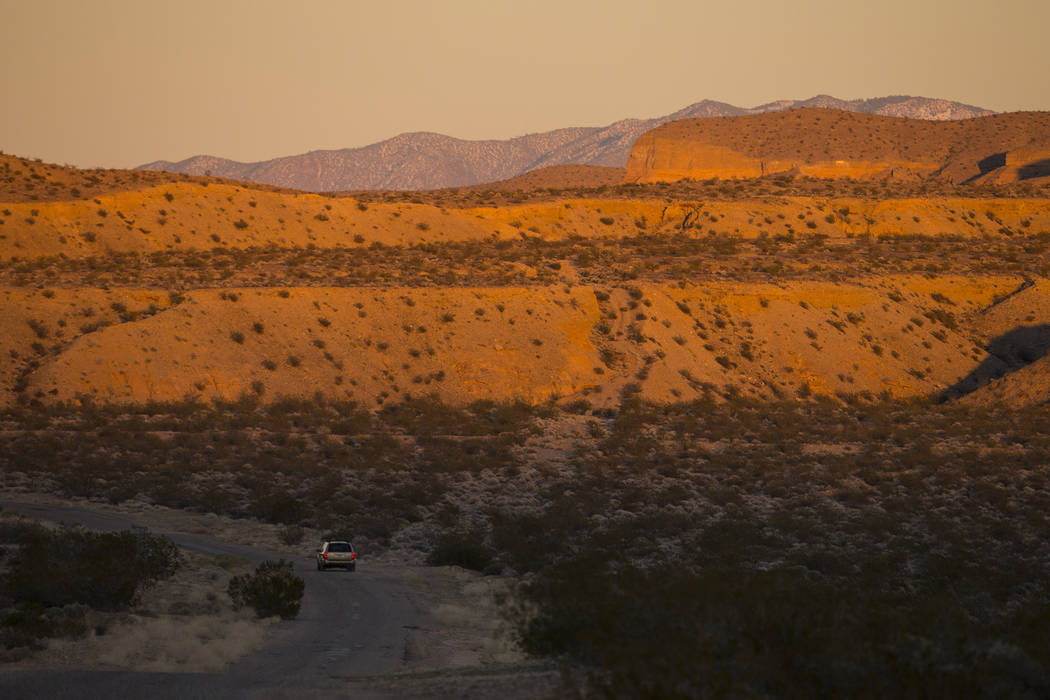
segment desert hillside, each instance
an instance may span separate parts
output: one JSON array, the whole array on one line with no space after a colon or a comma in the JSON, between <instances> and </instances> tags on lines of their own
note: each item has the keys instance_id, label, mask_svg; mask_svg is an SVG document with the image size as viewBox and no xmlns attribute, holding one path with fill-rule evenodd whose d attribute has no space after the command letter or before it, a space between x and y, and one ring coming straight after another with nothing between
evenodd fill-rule
<instances>
[{"instance_id":1,"label":"desert hillside","mask_svg":"<svg viewBox=\"0 0 1050 700\"><path fill-rule=\"evenodd\" d=\"M980 318L993 301L1024 285L1016 275L975 278L889 276L866 282L674 285L450 288L237 288L195 291L174 299L150 290L130 289L120 292L4 289L13 329L5 341L7 356L33 358L30 373L7 373L8 390L64 402L86 396L102 402L172 401L194 396L233 399L246 395L346 398L372 406L432 394L457 405L480 399L542 401L556 397L586 397L594 404L614 405L626 384L635 384L644 397L659 401L687 400L728 391L771 400L809 393L923 396L960 383L991 360L981 348L985 340L967 321ZM1050 324L1050 297L1045 283L1022 292L1029 325Z\"/></svg>"},{"instance_id":2,"label":"desert hillside","mask_svg":"<svg viewBox=\"0 0 1050 700\"><path fill-rule=\"evenodd\" d=\"M484 616L486 633L513 634L523 648L590 673L592 649L606 654L600 668L641 676L690 648L685 673L724 690L725 648L739 649L739 640L782 640L782 658L799 659L796 639L827 631L806 665L840 671L841 683L809 694L839 696L929 657L940 658L964 697L979 678L1007 679L986 695L1026 693L1047 652L1042 637L1047 566L1050 345L1050 185L1002 170L1027 161L1010 151L989 176L966 183L947 180L822 178L805 175L623 183L609 169L559 168L487 185L425 192L361 192L323 196L215 178L70 169L4 156L0 196L0 468L6 490L110 502L136 511L158 505L206 513L205 529L221 514L280 524L280 538L301 555L315 537L352 537L365 574L379 560L475 570L463 584L490 601L499 575L517 584L504 620L451 607L446 589L419 639L451 654L435 632ZM492 665L494 646L475 635L464 678L490 673L518 687L532 667ZM203 608L166 604L155 619L180 624L196 608L213 620L228 604L213 572L200 592ZM118 636L95 611L65 606L89 634L49 653L50 658ZM3 620L26 639L55 634L35 606ZM423 675L443 678L439 695L478 696L474 686L428 669ZM623 568L623 551L646 552L638 567ZM750 663L769 651L747 647L732 653ZM582 632L565 652L565 619ZM794 671L783 675L784 695L798 689ZM659 643L634 642L640 625ZM943 672L931 682L943 695Z\"/></svg>"},{"instance_id":3,"label":"desert hillside","mask_svg":"<svg viewBox=\"0 0 1050 700\"><path fill-rule=\"evenodd\" d=\"M969 402L1002 399L1027 405L1050 399L1044 328L1050 327L1050 198L1029 183L950 187L933 196L916 189L865 190L853 181L827 185L776 183L692 191L668 189L661 183L611 186L604 170L572 168L487 187L416 196L323 196L220 180L122 171L83 172L5 156L7 179L0 215L0 302L5 306L0 392L3 402L122 402L323 396L376 407L431 394L456 405L478 400L586 401L595 406L616 406L626 394L661 402L732 396L807 400L811 396L962 397ZM830 112L778 114L780 120L831 119Z\"/></svg>"},{"instance_id":4,"label":"desert hillside","mask_svg":"<svg viewBox=\"0 0 1050 700\"><path fill-rule=\"evenodd\" d=\"M641 136L633 147L627 167L627 181L641 182L720 177L749 178L785 173L822 177L936 179L962 184L978 181L1041 181L1050 175L1050 114L1039 112L1002 114L955 121L936 121L858 114L839 110L805 109L751 116L680 120L666 124Z\"/></svg>"},{"instance_id":5,"label":"desert hillside","mask_svg":"<svg viewBox=\"0 0 1050 700\"><path fill-rule=\"evenodd\" d=\"M989 197L985 192L931 198L890 192L873 198L830 192L820 196L749 196L747 192L718 201L662 196L660 190L610 190L605 182L597 192L559 189L540 200L517 204L510 200L495 206L479 202L503 185L457 191L457 207L417 198L375 202L355 197L332 197L207 179L161 182L128 180L113 174L105 191L101 182L91 198L57 199L61 184L54 184L55 200L25 200L25 191L11 193L0 211L0 260L27 262L36 259L97 259L121 253L148 254L195 251L216 254L267 248L354 249L388 246L400 249L436 244L527 240L564 241L577 238L620 239L648 235L686 235L690 240L719 235L792 240L817 235L835 239L923 235L966 238L1035 233L1050 229L1050 206L1046 199L1021 190L1008 197ZM575 172L589 185L606 172L585 169L565 172L559 184L567 185ZM49 182L63 183L71 177L55 174Z\"/></svg>"}]
</instances>

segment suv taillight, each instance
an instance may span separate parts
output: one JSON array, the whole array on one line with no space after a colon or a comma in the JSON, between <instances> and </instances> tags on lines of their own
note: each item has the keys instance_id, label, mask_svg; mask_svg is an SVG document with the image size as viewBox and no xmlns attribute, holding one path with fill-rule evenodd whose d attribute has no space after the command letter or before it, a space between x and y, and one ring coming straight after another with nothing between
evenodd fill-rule
<instances>
[{"instance_id":1,"label":"suv taillight","mask_svg":"<svg viewBox=\"0 0 1050 700\"><path fill-rule=\"evenodd\" d=\"M351 559L355 559L357 553L351 552L350 557Z\"/></svg>"},{"instance_id":2,"label":"suv taillight","mask_svg":"<svg viewBox=\"0 0 1050 700\"><path fill-rule=\"evenodd\" d=\"M328 554L326 551L322 556L327 559L328 555Z\"/></svg>"}]
</instances>

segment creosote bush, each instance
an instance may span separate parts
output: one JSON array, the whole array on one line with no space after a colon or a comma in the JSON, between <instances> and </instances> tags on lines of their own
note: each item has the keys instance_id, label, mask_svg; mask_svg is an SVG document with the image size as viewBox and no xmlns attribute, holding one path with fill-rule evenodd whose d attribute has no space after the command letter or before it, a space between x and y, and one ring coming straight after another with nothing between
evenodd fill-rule
<instances>
[{"instance_id":1,"label":"creosote bush","mask_svg":"<svg viewBox=\"0 0 1050 700\"><path fill-rule=\"evenodd\" d=\"M477 571L485 571L493 561L494 551L484 543L483 534L475 530L463 532L447 532L441 535L426 559L427 566L440 566L451 565Z\"/></svg>"},{"instance_id":2,"label":"creosote bush","mask_svg":"<svg viewBox=\"0 0 1050 700\"><path fill-rule=\"evenodd\" d=\"M941 580L908 595L886 589L877 578L858 578L844 586L802 569L755 570L747 568L692 570L679 565L621 566L619 551L590 551L547 568L521 587L520 641L531 654L569 658L599 671L591 679L597 690L619 696L656 697L849 697L862 687L873 697L997 697L1050 691L1050 674L1040 664L1039 636L1021 632L1022 644L1004 651L998 640L1003 629L1034 630L1050 615L1050 603L1033 599L989 629L967 612L950 590L966 580Z\"/></svg>"},{"instance_id":3,"label":"creosote bush","mask_svg":"<svg viewBox=\"0 0 1050 700\"><path fill-rule=\"evenodd\" d=\"M281 541L287 545L299 545L303 540L305 535L305 531L301 526L295 525L287 525L280 530Z\"/></svg>"},{"instance_id":4,"label":"creosote bush","mask_svg":"<svg viewBox=\"0 0 1050 700\"><path fill-rule=\"evenodd\" d=\"M55 531L44 531L30 535L22 544L16 559L4 578L6 593L16 601L52 607L79 603L101 610L120 610L134 603L142 590L173 574L178 567L179 557L177 547L167 538L150 535L146 530L125 531L116 533L100 533L68 528Z\"/></svg>"},{"instance_id":5,"label":"creosote bush","mask_svg":"<svg viewBox=\"0 0 1050 700\"><path fill-rule=\"evenodd\" d=\"M276 561L268 560L258 565L252 574L241 574L230 579L227 589L235 608L252 607L260 618L278 616L284 619L294 619L299 613L304 590L304 580L294 574L292 562L282 559Z\"/></svg>"},{"instance_id":6,"label":"creosote bush","mask_svg":"<svg viewBox=\"0 0 1050 700\"><path fill-rule=\"evenodd\" d=\"M528 651L578 664L625 695L841 697L860 686L881 697L938 696L1040 697L1046 694L1050 540L1045 535L1050 504L1050 412L846 395L837 400L810 393L803 400L759 401L725 393L712 384L706 398L682 404L649 404L632 383L616 408L479 402L447 407L433 397L417 397L371 409L362 404L300 400L159 404L148 406L14 407L1 412L0 468L26 474L67 496L127 500L142 494L157 503L335 531L376 548L389 545L405 527L431 533L431 561L476 565L490 546L488 570L506 565L522 576L522 616L513 620ZM551 460L528 456L530 446L549 446L576 410L574 443Z\"/></svg>"}]
</instances>

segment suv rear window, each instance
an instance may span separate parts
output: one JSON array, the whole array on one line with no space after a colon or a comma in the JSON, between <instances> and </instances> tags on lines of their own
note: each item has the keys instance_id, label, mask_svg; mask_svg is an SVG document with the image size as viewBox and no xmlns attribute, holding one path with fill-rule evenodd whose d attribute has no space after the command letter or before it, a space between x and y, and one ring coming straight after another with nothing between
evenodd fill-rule
<instances>
[{"instance_id":1,"label":"suv rear window","mask_svg":"<svg viewBox=\"0 0 1050 700\"><path fill-rule=\"evenodd\" d=\"M348 552L352 551L349 543L343 542L333 542L328 545L327 552Z\"/></svg>"}]
</instances>

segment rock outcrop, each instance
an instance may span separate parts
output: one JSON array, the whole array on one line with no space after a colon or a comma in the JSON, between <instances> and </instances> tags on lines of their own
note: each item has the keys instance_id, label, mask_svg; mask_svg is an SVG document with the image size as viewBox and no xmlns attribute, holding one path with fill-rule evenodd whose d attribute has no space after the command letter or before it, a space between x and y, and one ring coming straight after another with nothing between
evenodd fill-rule
<instances>
[{"instance_id":1,"label":"rock outcrop","mask_svg":"<svg viewBox=\"0 0 1050 700\"><path fill-rule=\"evenodd\" d=\"M838 110L806 109L737 117L680 120L663 125L641 136L632 150L625 175L628 182L676 181L681 179L748 178L780 174L803 175L826 178L938 178L960 183L1003 176L998 181L1015 181L1027 175L1038 178L1048 164L1044 143L1050 143L1050 113L1040 112L1003 114L949 122L859 114Z\"/></svg>"}]
</instances>

